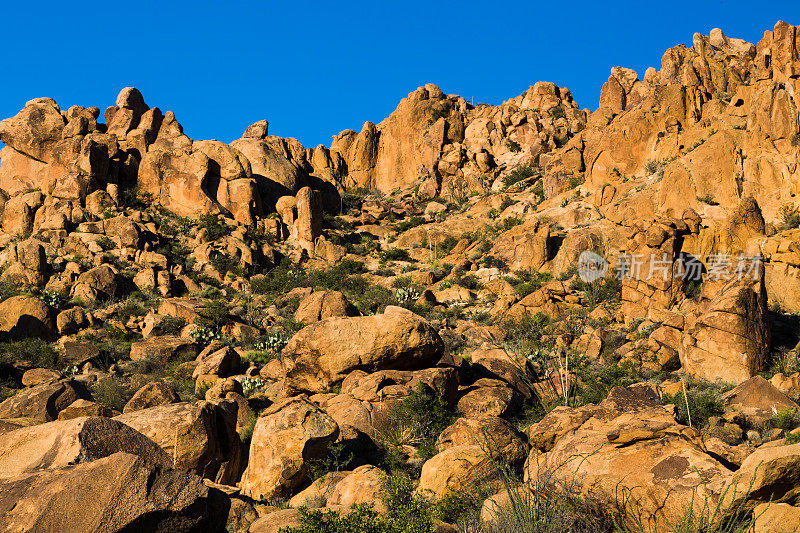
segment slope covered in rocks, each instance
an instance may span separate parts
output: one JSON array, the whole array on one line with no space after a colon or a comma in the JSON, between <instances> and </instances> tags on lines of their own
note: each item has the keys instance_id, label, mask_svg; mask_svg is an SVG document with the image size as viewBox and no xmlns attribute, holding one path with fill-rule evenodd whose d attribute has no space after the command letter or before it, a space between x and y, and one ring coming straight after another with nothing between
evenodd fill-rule
<instances>
[{"instance_id":1,"label":"slope covered in rocks","mask_svg":"<svg viewBox=\"0 0 800 533\"><path fill-rule=\"evenodd\" d=\"M188 138L174 114L149 105L138 89L124 88L108 109L74 106L64 110L50 98L31 99L16 116L0 121L0 362L0 531L252 531L511 531L674 531L706 531L725 526L737 531L796 531L800 522L800 372L800 280L800 170L800 29L781 21L755 45L714 31L664 52L660 70L612 69L596 111L580 109L568 90L543 81L498 106L473 105L430 84L415 90L384 121L339 133L330 146L304 147L295 139L270 135L267 120L256 122L232 143Z\"/></svg>"}]
</instances>

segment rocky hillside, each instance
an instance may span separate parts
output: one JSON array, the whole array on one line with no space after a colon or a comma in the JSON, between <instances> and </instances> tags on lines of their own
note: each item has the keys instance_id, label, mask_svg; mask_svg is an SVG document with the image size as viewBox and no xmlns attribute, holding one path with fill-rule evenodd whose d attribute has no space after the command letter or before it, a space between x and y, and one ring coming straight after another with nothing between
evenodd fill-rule
<instances>
[{"instance_id":1,"label":"rocky hillside","mask_svg":"<svg viewBox=\"0 0 800 533\"><path fill-rule=\"evenodd\" d=\"M125 88L108 109L75 106L63 111L52 98L33 99L0 125L0 349L0 531L472 532L567 531L796 531L800 529L800 224L800 28L780 22L755 45L714 31L664 52L660 70L612 69L595 112L579 108L568 89L543 81L498 106L474 105L429 83L410 93L387 119L336 135L330 147L304 148L297 140L269 135L267 120L256 122L232 143L188 138L174 114L149 106L136 88Z\"/></svg>"}]
</instances>

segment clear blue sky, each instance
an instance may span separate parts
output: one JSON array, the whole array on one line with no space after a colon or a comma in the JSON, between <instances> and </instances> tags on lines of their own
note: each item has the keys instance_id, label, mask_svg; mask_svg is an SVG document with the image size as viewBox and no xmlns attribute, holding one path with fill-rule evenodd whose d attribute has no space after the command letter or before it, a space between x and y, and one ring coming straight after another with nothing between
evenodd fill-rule
<instances>
[{"instance_id":1,"label":"clear blue sky","mask_svg":"<svg viewBox=\"0 0 800 533\"><path fill-rule=\"evenodd\" d=\"M191 138L232 141L250 124L266 117L272 134L297 137L305 146L329 145L331 136L348 127L359 130L364 120L380 121L394 109L398 101L418 86L431 81L446 91L480 102L497 103L517 95L539 79L569 87L581 107L596 108L601 86L614 65L633 67L642 76L648 66L660 67L660 57L667 47L691 42L693 32L707 33L718 26L728 35L755 42L780 19L800 25L799 0L656 2L639 1L511 2L502 1L422 2L236 2L214 1L69 2L41 1L4 2L0 70L0 118L11 116L29 99L40 96L54 97L64 109L74 104L104 108L113 103L120 87L138 86L149 105L173 111Z\"/></svg>"}]
</instances>

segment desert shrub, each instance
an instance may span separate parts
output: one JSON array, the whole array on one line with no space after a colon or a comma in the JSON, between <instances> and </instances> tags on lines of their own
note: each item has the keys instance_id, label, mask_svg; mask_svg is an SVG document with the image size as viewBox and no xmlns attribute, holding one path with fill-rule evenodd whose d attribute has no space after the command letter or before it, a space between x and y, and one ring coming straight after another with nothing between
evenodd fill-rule
<instances>
[{"instance_id":1,"label":"desert shrub","mask_svg":"<svg viewBox=\"0 0 800 533\"><path fill-rule=\"evenodd\" d=\"M677 418L680 423L692 426L696 428L701 428L707 425L709 417L720 416L724 413L724 407L718 396L733 387L691 380L686 383L686 395L681 391L671 395L665 394L663 399L664 403L675 404L678 414ZM688 399L688 412L687 409L687 397Z\"/></svg>"},{"instance_id":2,"label":"desert shrub","mask_svg":"<svg viewBox=\"0 0 800 533\"><path fill-rule=\"evenodd\" d=\"M449 254L455 247L458 243L459 239L449 235L443 239L443 240L436 244L435 249L438 256L443 256Z\"/></svg>"},{"instance_id":3,"label":"desert shrub","mask_svg":"<svg viewBox=\"0 0 800 533\"><path fill-rule=\"evenodd\" d=\"M469 185L466 179L462 177L452 177L447 183L447 191L449 196L456 206L460 208L464 206L470 197Z\"/></svg>"},{"instance_id":4,"label":"desert shrub","mask_svg":"<svg viewBox=\"0 0 800 533\"><path fill-rule=\"evenodd\" d=\"M503 177L502 181L505 187L509 187L535 175L536 171L534 167L529 165L517 168Z\"/></svg>"},{"instance_id":5,"label":"desert shrub","mask_svg":"<svg viewBox=\"0 0 800 533\"><path fill-rule=\"evenodd\" d=\"M80 341L95 345L101 351L96 361L99 368L106 370L113 364L129 357L131 347L132 343L140 339L140 335L112 325L107 325L99 332L86 333L78 337Z\"/></svg>"},{"instance_id":6,"label":"desert shrub","mask_svg":"<svg viewBox=\"0 0 800 533\"><path fill-rule=\"evenodd\" d=\"M523 219L521 217L511 216L503 219L500 228L502 231L506 231L523 223Z\"/></svg>"},{"instance_id":7,"label":"desert shrub","mask_svg":"<svg viewBox=\"0 0 800 533\"><path fill-rule=\"evenodd\" d=\"M117 377L112 375L98 381L93 388L93 395L95 400L116 410L121 412L126 404L132 397L135 391L127 384Z\"/></svg>"},{"instance_id":8,"label":"desert shrub","mask_svg":"<svg viewBox=\"0 0 800 533\"><path fill-rule=\"evenodd\" d=\"M353 452L346 453L344 442L341 441L329 446L327 452L322 458L309 460L309 476L311 480L315 481L330 472L338 472L349 469L348 468L354 458Z\"/></svg>"},{"instance_id":9,"label":"desert shrub","mask_svg":"<svg viewBox=\"0 0 800 533\"><path fill-rule=\"evenodd\" d=\"M582 291L585 299L589 307L594 307L602 303L612 303L620 301L622 288L621 280L616 276L610 276L590 282L585 282L578 277L574 279L571 285L573 289Z\"/></svg>"},{"instance_id":10,"label":"desert shrub","mask_svg":"<svg viewBox=\"0 0 800 533\"><path fill-rule=\"evenodd\" d=\"M235 256L222 253L216 253L210 258L210 262L217 272L224 278L229 272L235 275L241 276L244 275L244 269L241 267L239 259Z\"/></svg>"},{"instance_id":11,"label":"desert shrub","mask_svg":"<svg viewBox=\"0 0 800 533\"><path fill-rule=\"evenodd\" d=\"M681 288L684 295L687 299L696 299L700 296L701 292L702 284L702 280L698 279L684 279L684 283L683 283Z\"/></svg>"},{"instance_id":12,"label":"desert shrub","mask_svg":"<svg viewBox=\"0 0 800 533\"><path fill-rule=\"evenodd\" d=\"M425 219L420 216L415 216L409 219L399 222L394 225L395 230L399 233L401 233L413 228L421 225L425 223Z\"/></svg>"},{"instance_id":13,"label":"desert shrub","mask_svg":"<svg viewBox=\"0 0 800 533\"><path fill-rule=\"evenodd\" d=\"M580 175L573 175L569 177L568 185L568 189L574 189L584 183L584 178Z\"/></svg>"},{"instance_id":14,"label":"desert shrub","mask_svg":"<svg viewBox=\"0 0 800 533\"><path fill-rule=\"evenodd\" d=\"M769 427L780 429L787 431L794 429L798 424L798 414L796 410L792 409L788 409L777 412L774 416L769 419L768 424Z\"/></svg>"},{"instance_id":15,"label":"desert shrub","mask_svg":"<svg viewBox=\"0 0 800 533\"><path fill-rule=\"evenodd\" d=\"M436 531L433 521L431 503L414 493L411 480L402 476L390 476L383 479L382 501L387 511L385 515L380 515L368 504L355 504L347 514L341 515L331 510L312 510L301 508L300 526L282 529L280 533L432 533Z\"/></svg>"},{"instance_id":16,"label":"desert shrub","mask_svg":"<svg viewBox=\"0 0 800 533\"><path fill-rule=\"evenodd\" d=\"M515 200L509 196L505 196L507 197L504 197L499 208L500 213L509 207L517 203L517 200Z\"/></svg>"},{"instance_id":17,"label":"desert shrub","mask_svg":"<svg viewBox=\"0 0 800 533\"><path fill-rule=\"evenodd\" d=\"M408 251L400 248L394 248L386 250L380 252L379 256L382 261L408 261L411 259L409 255Z\"/></svg>"},{"instance_id":18,"label":"desert shrub","mask_svg":"<svg viewBox=\"0 0 800 533\"><path fill-rule=\"evenodd\" d=\"M146 209L151 202L146 193L142 191L138 185L133 187L127 188L122 191L122 205L126 207L133 208Z\"/></svg>"},{"instance_id":19,"label":"desert shrub","mask_svg":"<svg viewBox=\"0 0 800 533\"><path fill-rule=\"evenodd\" d=\"M719 204L710 193L702 196L697 196L696 198L699 202L704 203L708 205L713 206L719 205Z\"/></svg>"},{"instance_id":20,"label":"desert shrub","mask_svg":"<svg viewBox=\"0 0 800 533\"><path fill-rule=\"evenodd\" d=\"M102 249L104 251L112 250L116 248L116 245L113 240L108 237L104 235L99 239L98 239L97 243Z\"/></svg>"},{"instance_id":21,"label":"desert shrub","mask_svg":"<svg viewBox=\"0 0 800 533\"><path fill-rule=\"evenodd\" d=\"M506 277L506 280L513 286L516 293L522 298L536 291L545 283L552 280L552 274L530 270L525 271L516 271L513 276Z\"/></svg>"},{"instance_id":22,"label":"desert shrub","mask_svg":"<svg viewBox=\"0 0 800 533\"><path fill-rule=\"evenodd\" d=\"M129 319L133 316L143 316L147 314L147 310L141 300L133 295L124 300L116 311L117 317L123 324L128 322Z\"/></svg>"},{"instance_id":23,"label":"desert shrub","mask_svg":"<svg viewBox=\"0 0 800 533\"><path fill-rule=\"evenodd\" d=\"M474 527L466 530L484 533L608 533L616 531L615 517L609 510L602 498L591 490L588 495L582 494L577 479L564 478L553 473L558 469L543 463L538 466L539 475L526 484L530 490L517 490L521 485L521 481L513 473L504 472L501 478L509 496L509 501L506 507L495 511L490 524L482 524L476 519L469 525ZM536 461L545 461L537 457Z\"/></svg>"},{"instance_id":24,"label":"desert shrub","mask_svg":"<svg viewBox=\"0 0 800 533\"><path fill-rule=\"evenodd\" d=\"M566 120L567 116L566 112L562 106L556 106L550 109L550 113L553 119L556 120L563 118Z\"/></svg>"},{"instance_id":25,"label":"desert shrub","mask_svg":"<svg viewBox=\"0 0 800 533\"><path fill-rule=\"evenodd\" d=\"M511 351L530 360L536 360L538 352L542 349L545 343L542 338L546 333L551 321L550 317L540 312L534 315L524 314L520 318L513 320L508 320L501 324L506 333L506 344Z\"/></svg>"},{"instance_id":26,"label":"desert shrub","mask_svg":"<svg viewBox=\"0 0 800 533\"><path fill-rule=\"evenodd\" d=\"M618 386L626 386L645 380L650 376L641 373L633 369L621 366L616 363L605 365L591 362L582 357L575 357L570 363L570 368L575 370L576 378L572 384L569 396L569 404L575 407L590 404L597 404L606 398L611 389Z\"/></svg>"},{"instance_id":27,"label":"desert shrub","mask_svg":"<svg viewBox=\"0 0 800 533\"><path fill-rule=\"evenodd\" d=\"M230 317L227 305L223 300L211 300L205 302L203 307L199 312L198 324L214 331L218 332L226 325L230 322Z\"/></svg>"},{"instance_id":28,"label":"desert shrub","mask_svg":"<svg viewBox=\"0 0 800 533\"><path fill-rule=\"evenodd\" d=\"M36 367L55 369L60 368L60 355L52 346L43 340L36 338L31 338L14 341L0 342L0 361L5 361L9 362L18 361L27 361Z\"/></svg>"},{"instance_id":29,"label":"desert shrub","mask_svg":"<svg viewBox=\"0 0 800 533\"><path fill-rule=\"evenodd\" d=\"M800 208L789 204L784 204L780 209L780 215L787 229L794 229L800 227Z\"/></svg>"},{"instance_id":30,"label":"desert shrub","mask_svg":"<svg viewBox=\"0 0 800 533\"><path fill-rule=\"evenodd\" d=\"M420 455L425 458L429 458L436 454L435 441L443 430L451 424L455 416L454 411L442 396L441 392L420 383L417 389L402 401L388 409L383 415L377 427L384 448L401 446L407 444L418 446Z\"/></svg>"},{"instance_id":31,"label":"desert shrub","mask_svg":"<svg viewBox=\"0 0 800 533\"><path fill-rule=\"evenodd\" d=\"M0 281L0 301L3 301L14 296L17 296L23 293L22 287L18 284L5 281Z\"/></svg>"},{"instance_id":32,"label":"desert shrub","mask_svg":"<svg viewBox=\"0 0 800 533\"><path fill-rule=\"evenodd\" d=\"M517 153L521 151L522 149L521 145L517 142L510 139L509 138L506 142L506 144L507 148L513 153Z\"/></svg>"},{"instance_id":33,"label":"desert shrub","mask_svg":"<svg viewBox=\"0 0 800 533\"><path fill-rule=\"evenodd\" d=\"M159 329L162 335L179 335L186 324L186 320L184 318L173 316L164 316L159 323Z\"/></svg>"},{"instance_id":34,"label":"desert shrub","mask_svg":"<svg viewBox=\"0 0 800 533\"><path fill-rule=\"evenodd\" d=\"M227 236L232 232L233 228L222 221L218 215L214 214L203 214L199 216L198 225L200 229L207 229L209 237L211 241Z\"/></svg>"}]
</instances>

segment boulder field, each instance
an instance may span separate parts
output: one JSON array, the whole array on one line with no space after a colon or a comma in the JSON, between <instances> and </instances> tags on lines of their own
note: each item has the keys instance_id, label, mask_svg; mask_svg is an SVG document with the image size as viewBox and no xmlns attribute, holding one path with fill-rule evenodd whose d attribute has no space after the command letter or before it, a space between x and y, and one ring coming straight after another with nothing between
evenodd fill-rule
<instances>
[{"instance_id":1,"label":"boulder field","mask_svg":"<svg viewBox=\"0 0 800 533\"><path fill-rule=\"evenodd\" d=\"M295 139L270 135L267 119L256 122L232 143L188 138L174 113L150 106L137 88L124 88L110 107L62 107L52 98L34 98L0 125L0 337L0 531L213 531L305 533L327 527L332 531L496 532L533 530L533 521L564 531L796 531L800 522L800 168L800 28L780 21L755 45L714 30L664 52L659 69L612 68L596 110L581 109L568 89L543 81L499 105L476 104L429 83L411 92L385 120L336 134L330 146L304 147Z\"/></svg>"}]
</instances>

